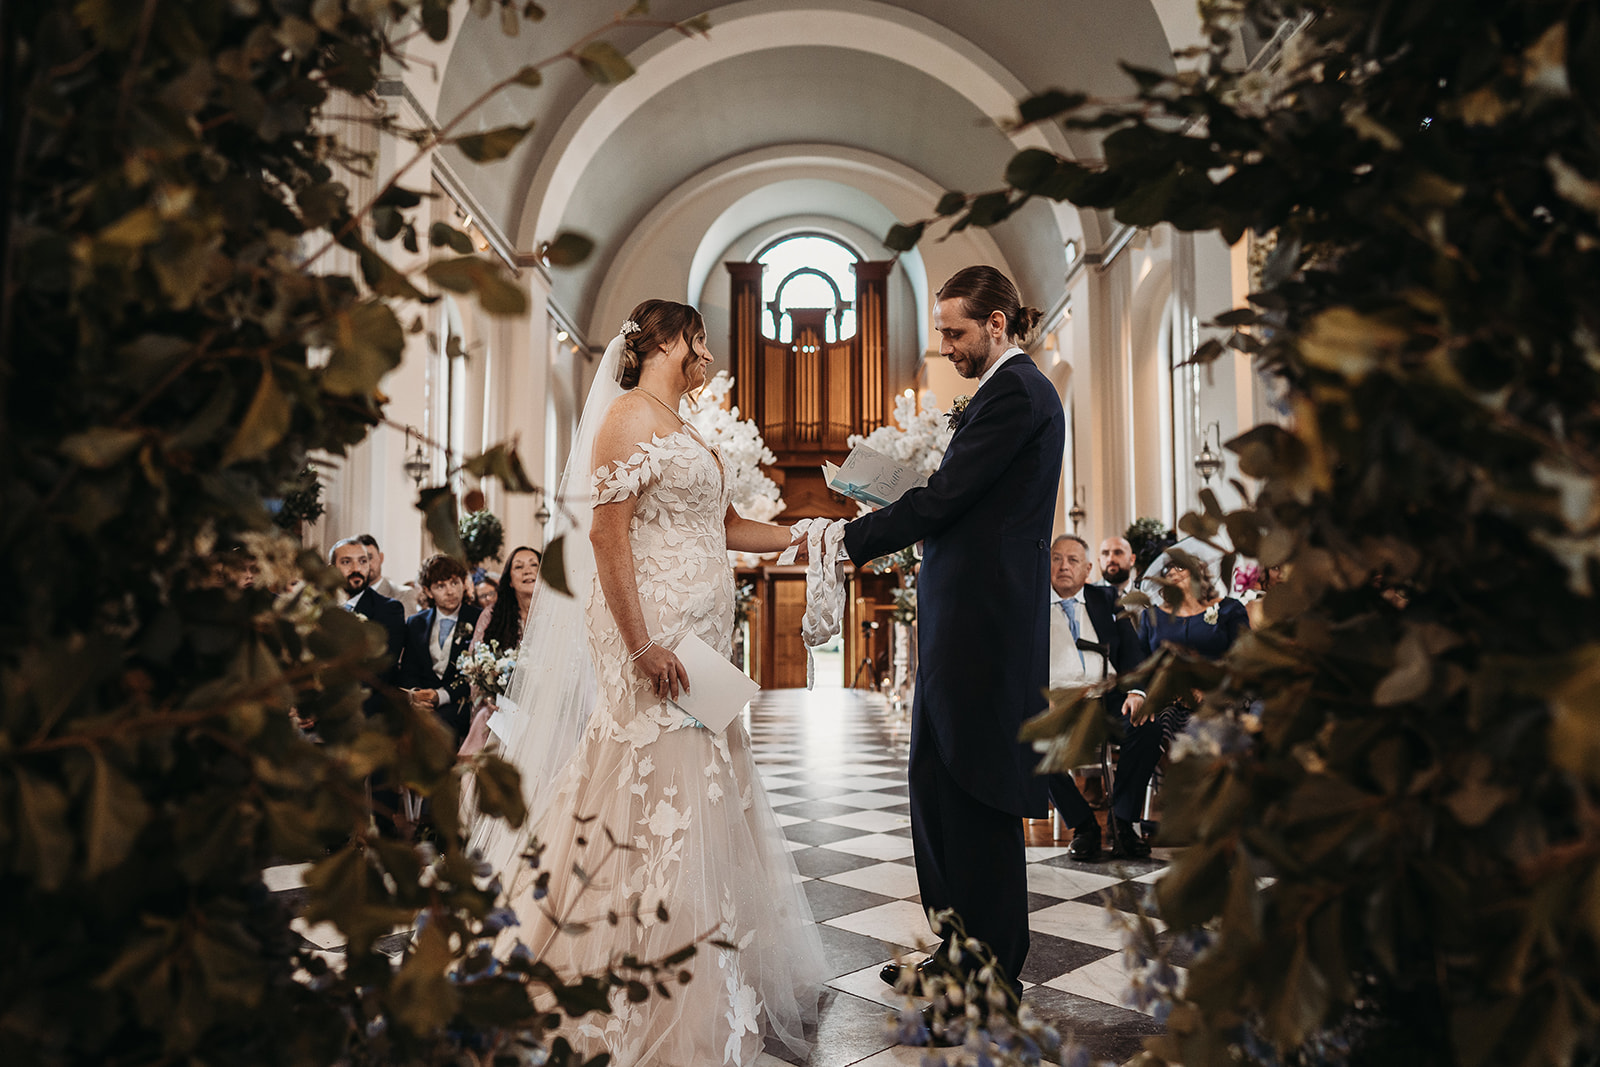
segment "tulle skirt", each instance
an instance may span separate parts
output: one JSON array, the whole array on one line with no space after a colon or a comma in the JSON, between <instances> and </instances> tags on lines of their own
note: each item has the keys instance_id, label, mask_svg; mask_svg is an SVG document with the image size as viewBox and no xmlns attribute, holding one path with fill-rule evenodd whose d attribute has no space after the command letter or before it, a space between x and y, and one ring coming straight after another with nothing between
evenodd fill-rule
<instances>
[{"instance_id":1,"label":"tulle skirt","mask_svg":"<svg viewBox=\"0 0 1600 1067\"><path fill-rule=\"evenodd\" d=\"M532 834L545 846L539 870L549 872L547 895L537 900L535 873L524 869L510 887L511 904L521 921L520 939L565 977L602 972L630 955L641 961L660 961L690 943L701 942L695 956L661 974L667 995L651 985L649 998L634 1004L622 990L614 994L612 1015L591 1014L561 1032L585 1057L609 1051L617 1067L704 1067L709 1064L752 1065L769 1035L802 1058L807 1054L825 968L822 946L782 833L759 781L743 725L735 721L721 737L687 721L669 705L656 704L646 690L631 687L637 711L631 718L597 711L577 752L564 771L553 803Z\"/></svg>"}]
</instances>

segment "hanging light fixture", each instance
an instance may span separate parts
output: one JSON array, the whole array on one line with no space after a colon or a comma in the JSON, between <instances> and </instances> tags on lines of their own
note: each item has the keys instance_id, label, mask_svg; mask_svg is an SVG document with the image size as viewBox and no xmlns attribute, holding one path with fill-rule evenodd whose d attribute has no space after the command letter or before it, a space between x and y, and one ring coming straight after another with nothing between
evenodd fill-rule
<instances>
[{"instance_id":1,"label":"hanging light fixture","mask_svg":"<svg viewBox=\"0 0 1600 1067\"><path fill-rule=\"evenodd\" d=\"M1078 531L1087 514L1083 504L1083 498L1085 494L1085 487L1081 485L1076 488L1073 505L1066 514L1073 527L1074 534Z\"/></svg>"},{"instance_id":2,"label":"hanging light fixture","mask_svg":"<svg viewBox=\"0 0 1600 1067\"><path fill-rule=\"evenodd\" d=\"M1220 424L1213 421L1203 434L1201 451L1194 461L1194 467L1201 476L1205 485L1223 468L1224 462L1219 453L1213 450L1210 443L1212 432L1216 431L1220 446Z\"/></svg>"},{"instance_id":3,"label":"hanging light fixture","mask_svg":"<svg viewBox=\"0 0 1600 1067\"><path fill-rule=\"evenodd\" d=\"M406 426L406 449L408 453L403 463L403 467L418 489L431 472L432 464L424 449L421 437L412 427Z\"/></svg>"}]
</instances>

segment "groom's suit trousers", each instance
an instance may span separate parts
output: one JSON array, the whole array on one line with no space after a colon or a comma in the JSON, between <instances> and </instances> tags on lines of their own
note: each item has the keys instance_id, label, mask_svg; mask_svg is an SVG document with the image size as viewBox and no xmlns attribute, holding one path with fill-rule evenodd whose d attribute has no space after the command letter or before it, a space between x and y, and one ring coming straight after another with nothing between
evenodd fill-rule
<instances>
[{"instance_id":1,"label":"groom's suit trousers","mask_svg":"<svg viewBox=\"0 0 1600 1067\"><path fill-rule=\"evenodd\" d=\"M1022 818L993 808L972 796L954 779L941 757L934 735L921 716L914 725L908 772L910 813L921 902L926 909L953 908L962 919L967 934L988 943L1009 979L1016 983L1029 949L1025 843Z\"/></svg>"}]
</instances>

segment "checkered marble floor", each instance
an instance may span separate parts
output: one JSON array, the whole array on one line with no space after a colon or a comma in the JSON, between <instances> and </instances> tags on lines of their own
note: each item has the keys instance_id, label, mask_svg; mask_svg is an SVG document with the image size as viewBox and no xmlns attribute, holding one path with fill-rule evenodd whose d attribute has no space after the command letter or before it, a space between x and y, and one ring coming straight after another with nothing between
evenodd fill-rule
<instances>
[{"instance_id":1,"label":"checkered marble floor","mask_svg":"<svg viewBox=\"0 0 1600 1067\"><path fill-rule=\"evenodd\" d=\"M836 690L765 690L750 707L749 730L759 770L821 930L831 973L815 1046L806 1067L836 1067L922 1063L922 1050L894 1046L883 1024L896 999L877 976L882 965L899 953L909 953L934 941L917 891L905 777L909 722L892 714L883 699L863 691ZM1145 896L1164 864L1158 861L1083 864L1070 860L1065 843L1027 849L1031 948L1022 976L1025 1002L1065 1035L1071 1033L1095 1060L1129 1061L1141 1048L1143 1038L1162 1029L1152 1018L1122 1006L1127 983L1122 961L1120 932L1108 919L1107 900L1127 907ZM786 1061L769 1054L762 1067L773 1067ZM1049 836L1039 823L1032 839Z\"/></svg>"},{"instance_id":2,"label":"checkered marble floor","mask_svg":"<svg viewBox=\"0 0 1600 1067\"><path fill-rule=\"evenodd\" d=\"M878 977L879 969L898 954L914 960L934 940L917 893L905 776L910 720L892 713L883 699L864 690L764 690L751 705L748 722L755 758L822 936L830 971L812 1054L802 1067L921 1067L924 1050L893 1045L886 1021L897 999ZM1162 1030L1152 1018L1123 1006L1126 981L1119 930L1109 921L1106 901L1127 909L1144 897L1164 864L1156 861L1083 864L1070 860L1064 842L1027 849L1031 947L1022 975L1023 999L1036 1013L1087 1050L1094 1061L1125 1063L1139 1052L1144 1037ZM342 962L343 936L335 927L295 919L295 929L335 966ZM303 864L268 868L267 887L294 909L304 900ZM380 950L398 958L410 935L399 930L378 942ZM758 1061L759 1067L782 1067L788 1060L769 1052ZM1049 840L1048 824L1032 823L1029 840Z\"/></svg>"}]
</instances>

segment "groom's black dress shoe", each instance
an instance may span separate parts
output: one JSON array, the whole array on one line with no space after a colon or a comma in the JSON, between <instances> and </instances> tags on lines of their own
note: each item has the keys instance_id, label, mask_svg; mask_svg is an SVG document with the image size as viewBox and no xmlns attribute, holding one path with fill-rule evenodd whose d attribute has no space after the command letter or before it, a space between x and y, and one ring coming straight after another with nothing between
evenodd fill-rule
<instances>
[{"instance_id":1,"label":"groom's black dress shoe","mask_svg":"<svg viewBox=\"0 0 1600 1067\"><path fill-rule=\"evenodd\" d=\"M930 1034L930 1042L934 1047L945 1048L955 1047L964 1044L965 1034L964 1017L959 1015L943 1024L948 1029L942 1029L935 1012L934 1006L930 1004L920 1009L923 1022Z\"/></svg>"},{"instance_id":2,"label":"groom's black dress shoe","mask_svg":"<svg viewBox=\"0 0 1600 1067\"><path fill-rule=\"evenodd\" d=\"M911 989L915 993L921 993L921 979L942 972L946 969L936 963L937 954L921 961L912 968L917 980ZM901 965L891 960L880 969L880 978L885 984L893 987L897 986L901 971Z\"/></svg>"},{"instance_id":3,"label":"groom's black dress shoe","mask_svg":"<svg viewBox=\"0 0 1600 1067\"><path fill-rule=\"evenodd\" d=\"M1133 859L1147 859L1151 854L1150 846L1138 834L1131 823L1124 821L1112 814L1107 821L1112 843L1111 854L1114 858Z\"/></svg>"}]
</instances>

